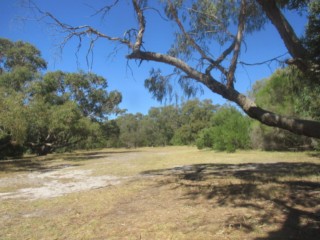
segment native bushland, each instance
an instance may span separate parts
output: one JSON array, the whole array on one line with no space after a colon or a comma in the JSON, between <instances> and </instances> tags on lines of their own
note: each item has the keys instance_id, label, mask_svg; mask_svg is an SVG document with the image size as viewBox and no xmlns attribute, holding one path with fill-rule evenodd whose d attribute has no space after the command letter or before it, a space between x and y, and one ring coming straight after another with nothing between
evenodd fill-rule
<instances>
[{"instance_id":1,"label":"native bushland","mask_svg":"<svg viewBox=\"0 0 320 240\"><path fill-rule=\"evenodd\" d=\"M107 92L107 79L92 73L79 72L75 73L67 73L59 71L53 72L44 72L46 68L46 62L41 56L40 51L30 44L22 41L14 42L7 39L0 39L0 147L1 157L20 154L26 149L39 155L43 155L58 150L65 150L80 147L91 147L103 145L106 132L101 130L103 121L112 113L120 113L121 111L118 106L122 99L121 93L117 91Z\"/></svg>"}]
</instances>

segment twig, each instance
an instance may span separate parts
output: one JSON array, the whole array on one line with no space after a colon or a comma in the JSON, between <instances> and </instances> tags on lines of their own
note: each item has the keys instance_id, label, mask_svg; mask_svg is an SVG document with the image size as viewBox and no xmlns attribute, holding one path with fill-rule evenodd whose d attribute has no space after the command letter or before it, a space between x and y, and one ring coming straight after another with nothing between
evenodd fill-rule
<instances>
[{"instance_id":1,"label":"twig","mask_svg":"<svg viewBox=\"0 0 320 240\"><path fill-rule=\"evenodd\" d=\"M237 62L240 64L250 66L262 65L273 61L279 61L278 59L288 54L288 52L285 53L278 56L264 61L255 63L249 63L241 61Z\"/></svg>"}]
</instances>

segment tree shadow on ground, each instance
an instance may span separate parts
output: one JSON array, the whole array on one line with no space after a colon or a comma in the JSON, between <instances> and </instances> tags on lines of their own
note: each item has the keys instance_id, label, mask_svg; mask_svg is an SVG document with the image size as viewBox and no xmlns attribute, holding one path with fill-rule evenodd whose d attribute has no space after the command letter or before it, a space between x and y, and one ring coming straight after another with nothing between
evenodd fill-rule
<instances>
[{"instance_id":1,"label":"tree shadow on ground","mask_svg":"<svg viewBox=\"0 0 320 240\"><path fill-rule=\"evenodd\" d=\"M320 239L320 165L311 163L296 163L278 162L280 163L260 164L255 163L241 164L201 164L191 165L162 170L148 171L141 173L147 175L153 175L165 176L159 183L160 185L167 184L173 184L174 188L183 188L185 193L184 198L193 201L201 197L215 206L229 207L233 209L240 208L244 208L255 213L253 216L246 220L244 215L237 220L234 216L226 221L226 225L231 225L246 232L256 231L259 226L269 226L276 223L275 228L264 228L268 235L266 238L256 238L256 240L271 239L304 239L313 240Z\"/></svg>"},{"instance_id":2,"label":"tree shadow on ground","mask_svg":"<svg viewBox=\"0 0 320 240\"><path fill-rule=\"evenodd\" d=\"M73 161L81 161L92 160L105 159L111 156L117 155L120 154L124 154L140 152L141 151L135 150L126 150L124 151L96 151L80 153L74 153L65 154L60 155L62 156L64 160Z\"/></svg>"},{"instance_id":3,"label":"tree shadow on ground","mask_svg":"<svg viewBox=\"0 0 320 240\"><path fill-rule=\"evenodd\" d=\"M24 159L5 161L1 161L0 164L0 172L12 173L15 172L29 172L33 171L42 172L48 172L57 170L62 169L67 167L80 166L79 164L69 164L65 163L59 164L51 164L49 163L53 160L52 159L48 160L36 160L32 158L33 159Z\"/></svg>"},{"instance_id":4,"label":"tree shadow on ground","mask_svg":"<svg viewBox=\"0 0 320 240\"><path fill-rule=\"evenodd\" d=\"M79 166L81 165L80 162L85 161L96 160L100 159L102 160L114 155L121 154L134 153L139 151L136 150L127 150L123 151L97 151L78 153L77 152L71 153L51 154L44 156L28 156L21 159L0 160L0 172L16 172L35 171L46 172L61 169L66 167Z\"/></svg>"},{"instance_id":5,"label":"tree shadow on ground","mask_svg":"<svg viewBox=\"0 0 320 240\"><path fill-rule=\"evenodd\" d=\"M320 152L312 152L307 154L311 157L319 158L320 160Z\"/></svg>"}]
</instances>

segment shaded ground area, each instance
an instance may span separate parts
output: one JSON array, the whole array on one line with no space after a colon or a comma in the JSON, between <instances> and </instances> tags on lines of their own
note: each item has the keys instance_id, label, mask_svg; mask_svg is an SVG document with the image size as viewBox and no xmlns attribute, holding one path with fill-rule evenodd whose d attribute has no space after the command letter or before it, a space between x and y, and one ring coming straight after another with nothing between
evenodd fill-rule
<instances>
[{"instance_id":1,"label":"shaded ground area","mask_svg":"<svg viewBox=\"0 0 320 240\"><path fill-rule=\"evenodd\" d=\"M226 221L226 225L241 229L245 232L255 231L259 226L270 225L277 223L281 223L281 228L268 233L268 236L255 239L306 239L313 240L320 239L320 184L319 180L320 172L320 165L311 163L292 163L281 162L269 164L258 164L254 163L242 164L197 164L160 170L143 172L147 175L167 176L167 180L160 180L159 185L167 184L174 185L173 189L182 188L185 190L184 198L196 201L202 199L200 203L207 200L207 203L212 203L212 207L219 206L219 207L226 206L233 209L246 208L248 211L253 210L253 215L244 215L239 218L232 217Z\"/></svg>"},{"instance_id":2,"label":"shaded ground area","mask_svg":"<svg viewBox=\"0 0 320 240\"><path fill-rule=\"evenodd\" d=\"M0 161L0 239L218 239L248 239L252 240L277 239L320 239L320 159L318 153L284 153L242 152L231 154L202 151L189 147L169 147L165 148L147 148L135 150L125 149L51 155L44 157L29 157L16 161Z\"/></svg>"}]
</instances>

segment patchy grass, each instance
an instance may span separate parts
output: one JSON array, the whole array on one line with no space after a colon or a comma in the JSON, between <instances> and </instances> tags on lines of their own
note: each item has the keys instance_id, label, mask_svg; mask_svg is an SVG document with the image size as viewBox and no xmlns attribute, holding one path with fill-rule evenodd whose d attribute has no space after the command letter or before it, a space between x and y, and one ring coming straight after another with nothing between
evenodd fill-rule
<instances>
[{"instance_id":1,"label":"patchy grass","mask_svg":"<svg viewBox=\"0 0 320 240\"><path fill-rule=\"evenodd\" d=\"M312 239L320 239L320 155L309 153L266 152L249 151L230 154L208 151L200 151L191 147L167 147L165 148L118 149L104 149L97 151L50 155L45 157L29 157L16 161L0 162L0 239L220 239ZM15 193L27 189L40 189L47 185L52 188L59 186L68 186L72 190L72 185L91 184L98 178L105 180L105 185L95 185L91 188L75 188L77 191L67 191L60 196L48 195L34 198ZM107 180L109 176L120 180L117 184L110 184ZM12 198L3 197L10 192Z\"/></svg>"}]
</instances>

